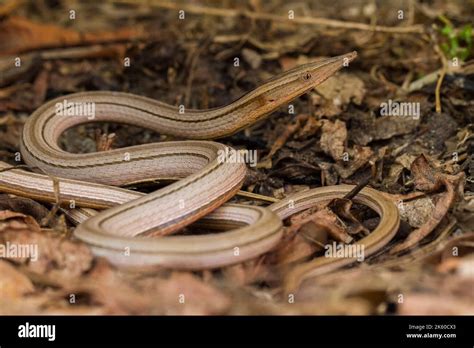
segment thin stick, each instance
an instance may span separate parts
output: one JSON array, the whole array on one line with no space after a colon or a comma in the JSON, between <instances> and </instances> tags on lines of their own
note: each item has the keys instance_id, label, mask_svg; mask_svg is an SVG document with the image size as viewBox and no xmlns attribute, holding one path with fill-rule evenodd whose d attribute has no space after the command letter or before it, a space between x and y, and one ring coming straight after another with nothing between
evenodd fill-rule
<instances>
[{"instance_id":1,"label":"thin stick","mask_svg":"<svg viewBox=\"0 0 474 348\"><path fill-rule=\"evenodd\" d=\"M53 186L55 199L55 202L52 208L48 214L41 222L41 226L45 226L49 225L50 222L59 209L61 204L60 191L59 185L59 181L58 177L50 176L53 182Z\"/></svg>"},{"instance_id":2,"label":"thin stick","mask_svg":"<svg viewBox=\"0 0 474 348\"><path fill-rule=\"evenodd\" d=\"M442 84L443 81L446 74L446 69L444 64L438 79L435 91L435 105L436 113L440 113L442 112L441 103L441 98L440 91Z\"/></svg>"},{"instance_id":3,"label":"thin stick","mask_svg":"<svg viewBox=\"0 0 474 348\"><path fill-rule=\"evenodd\" d=\"M343 197L345 199L352 200L364 187L368 185L368 184L372 178L372 176L367 176L359 183L349 192Z\"/></svg>"},{"instance_id":4,"label":"thin stick","mask_svg":"<svg viewBox=\"0 0 474 348\"><path fill-rule=\"evenodd\" d=\"M258 194L245 191L241 190L240 189L237 193L237 195L244 197L251 198L268 202L273 203L279 202L280 201L276 198Z\"/></svg>"},{"instance_id":5,"label":"thin stick","mask_svg":"<svg viewBox=\"0 0 474 348\"><path fill-rule=\"evenodd\" d=\"M435 107L436 113L440 113L442 112L441 101L441 89L442 83L446 74L448 70L448 65L447 60L445 56L441 50L438 44L435 44L434 48L440 59L442 63L442 68L441 68L439 77L436 85L435 94Z\"/></svg>"},{"instance_id":6,"label":"thin stick","mask_svg":"<svg viewBox=\"0 0 474 348\"><path fill-rule=\"evenodd\" d=\"M175 3L167 1L157 0L142 1L130 0L110 0L115 3L137 4L146 4L153 7L158 7L173 10L182 10L189 13L200 14L223 17L237 17L242 16L253 19L260 20L267 20L279 22L293 22L299 24L304 24L334 28L379 32L404 34L409 33L424 33L424 29L422 25L414 25L399 27L391 27L367 24L363 23L342 21L318 17L297 17L290 19L286 16L277 15L269 13L255 12L245 10L227 9L188 4Z\"/></svg>"}]
</instances>

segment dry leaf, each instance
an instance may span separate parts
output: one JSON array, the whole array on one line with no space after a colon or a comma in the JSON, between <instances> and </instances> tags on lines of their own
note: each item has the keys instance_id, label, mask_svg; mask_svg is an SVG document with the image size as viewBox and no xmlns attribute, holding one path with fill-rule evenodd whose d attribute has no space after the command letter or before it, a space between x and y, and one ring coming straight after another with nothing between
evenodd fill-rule
<instances>
[{"instance_id":1,"label":"dry leaf","mask_svg":"<svg viewBox=\"0 0 474 348\"><path fill-rule=\"evenodd\" d=\"M242 49L242 56L246 62L250 65L252 69L258 69L262 63L262 59L261 55L257 52L253 50L247 48L243 48L245 49Z\"/></svg>"},{"instance_id":2,"label":"dry leaf","mask_svg":"<svg viewBox=\"0 0 474 348\"><path fill-rule=\"evenodd\" d=\"M36 221L31 217L20 213L16 213L8 211L0 211L0 243L4 244L11 252L5 258L15 263L26 265L29 271L35 272L41 274L49 273L72 278L80 275L91 267L93 257L89 249L85 244L68 240L61 236L49 231L42 231ZM12 254L12 251L23 250L21 254Z\"/></svg>"},{"instance_id":3,"label":"dry leaf","mask_svg":"<svg viewBox=\"0 0 474 348\"><path fill-rule=\"evenodd\" d=\"M347 139L347 131L345 123L339 120L337 120L334 122L327 120L323 121L322 132L320 141L321 147L324 152L332 157L335 161L341 160L345 149L345 143Z\"/></svg>"},{"instance_id":4,"label":"dry leaf","mask_svg":"<svg viewBox=\"0 0 474 348\"><path fill-rule=\"evenodd\" d=\"M354 235L362 232L369 235L370 231L362 225L360 221L352 214L351 210L353 202L349 199L343 198L336 198L331 201L328 206L333 212L343 219L347 227L347 231L350 235Z\"/></svg>"},{"instance_id":5,"label":"dry leaf","mask_svg":"<svg viewBox=\"0 0 474 348\"><path fill-rule=\"evenodd\" d=\"M20 233L21 232L28 232L30 231L35 232L39 232L41 229L37 222L30 216L25 215L21 213L9 211L10 210L4 210L0 212L0 238L2 235L2 233L10 232L11 231Z\"/></svg>"},{"instance_id":6,"label":"dry leaf","mask_svg":"<svg viewBox=\"0 0 474 348\"><path fill-rule=\"evenodd\" d=\"M62 296L68 298L73 295L79 298L85 297L88 303L100 308L107 314L158 314L153 311L153 300L154 296L142 292L131 282L121 276L117 270L112 268L105 260L99 259L92 270L88 273L75 281L67 281L63 283Z\"/></svg>"},{"instance_id":7,"label":"dry leaf","mask_svg":"<svg viewBox=\"0 0 474 348\"><path fill-rule=\"evenodd\" d=\"M232 303L230 298L225 294L213 286L205 283L190 273L178 272L173 272L170 278L156 283L155 291L166 310L163 314L184 315L214 315L227 313Z\"/></svg>"},{"instance_id":8,"label":"dry leaf","mask_svg":"<svg viewBox=\"0 0 474 348\"><path fill-rule=\"evenodd\" d=\"M456 195L463 192L463 183L465 176L464 172L461 172L457 175L451 175L443 174L431 168L425 156L421 154L412 164L412 173L414 177L415 185L416 189L423 191L430 192L436 191L440 189L444 186L446 191L439 199L429 219L419 228L411 233L404 242L395 246L390 252L392 254L408 249L418 244L424 238L431 233L444 217L448 211L455 203Z\"/></svg>"},{"instance_id":9,"label":"dry leaf","mask_svg":"<svg viewBox=\"0 0 474 348\"><path fill-rule=\"evenodd\" d=\"M0 194L0 211L4 210L8 210L24 214L33 217L36 221L40 221L47 216L49 211L44 206L37 202L31 199L23 197L18 197L6 194Z\"/></svg>"},{"instance_id":10,"label":"dry leaf","mask_svg":"<svg viewBox=\"0 0 474 348\"><path fill-rule=\"evenodd\" d=\"M315 115L329 117L339 115L346 105L352 102L358 105L360 105L366 93L364 82L359 78L352 74L342 73L338 73L327 80L320 85L316 87L316 91L324 97L325 101L318 108Z\"/></svg>"},{"instance_id":11,"label":"dry leaf","mask_svg":"<svg viewBox=\"0 0 474 348\"><path fill-rule=\"evenodd\" d=\"M397 306L398 310L397 313L401 315L474 315L474 301L466 301L466 299L459 299L445 294L437 295L439 294L413 293L409 293L404 296L404 301Z\"/></svg>"},{"instance_id":12,"label":"dry leaf","mask_svg":"<svg viewBox=\"0 0 474 348\"><path fill-rule=\"evenodd\" d=\"M361 168L371 161L374 164L378 155L373 152L370 147L365 147L356 145L351 149L347 150L349 161L339 160L334 166L334 167L341 178L345 179L348 178Z\"/></svg>"},{"instance_id":13,"label":"dry leaf","mask_svg":"<svg viewBox=\"0 0 474 348\"><path fill-rule=\"evenodd\" d=\"M11 265L8 262L0 260L0 298L4 300L7 299L15 299L20 298L26 294L30 293L34 291L34 287L31 281L23 274L18 271Z\"/></svg>"},{"instance_id":14,"label":"dry leaf","mask_svg":"<svg viewBox=\"0 0 474 348\"><path fill-rule=\"evenodd\" d=\"M292 234L303 226L311 222L319 229L325 230L334 240L345 243L349 243L354 239L346 232L346 227L334 212L330 208L326 207L308 215L298 215L298 217L292 219L292 224L290 228Z\"/></svg>"},{"instance_id":15,"label":"dry leaf","mask_svg":"<svg viewBox=\"0 0 474 348\"><path fill-rule=\"evenodd\" d=\"M435 206L431 198L427 197L421 197L421 198L406 202L401 205L399 211L401 219L408 222L409 225L413 227L418 228L428 221L428 219L432 216Z\"/></svg>"},{"instance_id":16,"label":"dry leaf","mask_svg":"<svg viewBox=\"0 0 474 348\"><path fill-rule=\"evenodd\" d=\"M322 246L327 243L327 234L326 230L319 227L311 221L301 225L296 234L291 239L282 241L279 246L279 247L275 252L278 265L286 265L297 261L301 261L316 253L318 251L322 250ZM291 231L293 228L289 227ZM289 232L293 234L296 232Z\"/></svg>"},{"instance_id":17,"label":"dry leaf","mask_svg":"<svg viewBox=\"0 0 474 348\"><path fill-rule=\"evenodd\" d=\"M267 257L257 257L257 258L241 263L223 268L222 272L228 282L237 286L244 286L252 284L259 282L275 280L275 274L268 266L265 261Z\"/></svg>"}]
</instances>

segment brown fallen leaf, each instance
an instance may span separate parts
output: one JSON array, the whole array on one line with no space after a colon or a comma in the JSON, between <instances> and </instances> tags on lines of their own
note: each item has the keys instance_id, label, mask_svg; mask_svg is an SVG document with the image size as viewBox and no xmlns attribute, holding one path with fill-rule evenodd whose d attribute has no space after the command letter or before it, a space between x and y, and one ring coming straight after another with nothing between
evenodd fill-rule
<instances>
[{"instance_id":1,"label":"brown fallen leaf","mask_svg":"<svg viewBox=\"0 0 474 348\"><path fill-rule=\"evenodd\" d=\"M334 240L345 243L350 243L353 239L347 232L344 224L334 212L330 208L326 206L326 207L308 215L309 216L300 215L293 217L291 226L289 231L297 231L303 226L311 222L319 229L326 231Z\"/></svg>"},{"instance_id":2,"label":"brown fallen leaf","mask_svg":"<svg viewBox=\"0 0 474 348\"><path fill-rule=\"evenodd\" d=\"M474 278L474 269L473 265L474 249L474 232L472 232L450 237L450 239L435 251L425 257L424 262L436 266L436 271L443 273L447 273L455 271L461 275L464 275L468 277ZM469 271L469 266L472 269Z\"/></svg>"},{"instance_id":3,"label":"brown fallen leaf","mask_svg":"<svg viewBox=\"0 0 474 348\"><path fill-rule=\"evenodd\" d=\"M30 216L20 213L7 210L2 210L4 211L0 211L0 237L3 233L11 231L20 233L24 231L28 231L39 232L41 229L37 222Z\"/></svg>"},{"instance_id":4,"label":"brown fallen leaf","mask_svg":"<svg viewBox=\"0 0 474 348\"><path fill-rule=\"evenodd\" d=\"M355 145L353 146L355 147L347 149L348 161L340 160L333 166L341 178L345 179L348 178L361 168L370 163L375 163L378 155L373 152L370 147Z\"/></svg>"},{"instance_id":5,"label":"brown fallen leaf","mask_svg":"<svg viewBox=\"0 0 474 348\"><path fill-rule=\"evenodd\" d=\"M364 315L377 314L383 302L388 300L388 291L390 279L379 273L372 272L366 267L353 268L335 271L331 273L314 278L310 278L304 281L298 289L295 289L294 296L299 301L318 302L321 307L331 306L337 306L338 310L336 313L332 308L330 314L351 315ZM353 303L359 305L355 308L345 307Z\"/></svg>"},{"instance_id":6,"label":"brown fallen leaf","mask_svg":"<svg viewBox=\"0 0 474 348\"><path fill-rule=\"evenodd\" d=\"M97 259L95 264L90 272L77 279L71 280L64 278L59 279L63 285L59 297L69 299L73 298L77 301L84 302L89 305L101 308L105 314L149 314L153 313L150 297L140 292L138 287L134 285L119 273L116 269L112 268L108 262L103 259Z\"/></svg>"},{"instance_id":7,"label":"brown fallen leaf","mask_svg":"<svg viewBox=\"0 0 474 348\"><path fill-rule=\"evenodd\" d=\"M321 148L326 154L331 156L336 162L335 164L326 164L321 166L324 173L328 176L329 167L335 169L338 175L344 179L348 178L358 170L370 162L375 163L378 158L378 154L374 154L370 147L356 145L352 148L346 147L348 133L344 122L337 120L333 121L323 120L322 133L321 132L320 144Z\"/></svg>"},{"instance_id":8,"label":"brown fallen leaf","mask_svg":"<svg viewBox=\"0 0 474 348\"><path fill-rule=\"evenodd\" d=\"M468 256L462 257L452 257L444 260L441 264L437 266L436 270L441 273L445 273L456 272L460 277L469 278L474 278L474 252Z\"/></svg>"},{"instance_id":9,"label":"brown fallen leaf","mask_svg":"<svg viewBox=\"0 0 474 348\"><path fill-rule=\"evenodd\" d=\"M382 116L375 120L374 128L369 130L369 132L372 136L372 140L380 140L389 139L395 136L406 134L413 132L419 124L421 120L412 118L402 117Z\"/></svg>"},{"instance_id":10,"label":"brown fallen leaf","mask_svg":"<svg viewBox=\"0 0 474 348\"><path fill-rule=\"evenodd\" d=\"M149 275L137 273L125 273L113 268L105 259L97 259L95 264L91 271L74 281L63 279L61 297L69 299L73 295L78 299L83 299L81 303L99 308L106 314L191 315L213 315L226 313L231 304L230 297L212 285L206 283L190 273L180 272L167 272L163 271Z\"/></svg>"},{"instance_id":11,"label":"brown fallen leaf","mask_svg":"<svg viewBox=\"0 0 474 348\"><path fill-rule=\"evenodd\" d=\"M308 118L308 115L299 115L294 122L286 126L282 134L279 135L273 142L273 144L268 154L262 159L258 165L260 167L271 168L271 164L270 160L277 152L277 151L281 149L292 135L301 128L303 121Z\"/></svg>"},{"instance_id":12,"label":"brown fallen leaf","mask_svg":"<svg viewBox=\"0 0 474 348\"><path fill-rule=\"evenodd\" d=\"M194 275L190 273L180 272L173 272L168 279L154 282L148 290L151 293L155 293L161 304L164 310L163 314L184 315L213 315L224 314L229 310L232 303L231 298L222 291L210 284L206 284Z\"/></svg>"},{"instance_id":13,"label":"brown fallen leaf","mask_svg":"<svg viewBox=\"0 0 474 348\"><path fill-rule=\"evenodd\" d=\"M432 192L437 191L444 187L446 189L445 193L441 196L436 204L433 212L429 219L420 227L412 232L403 243L397 245L389 251L392 254L406 250L418 244L424 238L431 233L444 217L455 202L457 195L462 195L465 175L463 171L456 175L450 175L444 174L432 168L424 155L420 155L413 163L411 167L416 189L427 192Z\"/></svg>"},{"instance_id":14,"label":"brown fallen leaf","mask_svg":"<svg viewBox=\"0 0 474 348\"><path fill-rule=\"evenodd\" d=\"M350 235L354 235L363 232L366 236L371 232L362 225L360 221L352 214L351 210L353 202L349 199L343 198L337 198L332 200L329 204L329 208L336 214L340 217L344 219L347 227L347 231Z\"/></svg>"},{"instance_id":15,"label":"brown fallen leaf","mask_svg":"<svg viewBox=\"0 0 474 348\"><path fill-rule=\"evenodd\" d=\"M17 67L14 63L16 57L12 56L4 57L0 58L0 87L7 86L15 82L24 82L28 81L31 77L35 75L40 68L41 64L41 59L39 55L33 53L31 54L25 54L21 59L21 65ZM2 93L0 93L0 97L4 98L8 97L11 93L7 90L2 90Z\"/></svg>"},{"instance_id":16,"label":"brown fallen leaf","mask_svg":"<svg viewBox=\"0 0 474 348\"><path fill-rule=\"evenodd\" d=\"M15 299L23 297L26 294L30 293L34 291L34 287L31 281L23 274L15 269L12 265L5 261L0 260L0 298L4 300L7 299Z\"/></svg>"},{"instance_id":17,"label":"brown fallen leaf","mask_svg":"<svg viewBox=\"0 0 474 348\"><path fill-rule=\"evenodd\" d=\"M453 257L461 257L469 255L474 253L474 232L469 232L471 233L467 233L457 236L453 237L444 247L440 252L441 259L445 259Z\"/></svg>"},{"instance_id":18,"label":"brown fallen leaf","mask_svg":"<svg viewBox=\"0 0 474 348\"><path fill-rule=\"evenodd\" d=\"M345 144L347 140L347 131L345 123L339 120L334 121L336 122L325 120L323 121L322 132L320 142L321 147L323 151L337 161L341 160L345 151Z\"/></svg>"},{"instance_id":19,"label":"brown fallen leaf","mask_svg":"<svg viewBox=\"0 0 474 348\"><path fill-rule=\"evenodd\" d=\"M48 214L48 209L39 203L31 199L23 197L18 197L6 194L0 194L0 211L8 210L27 215L33 217L36 221L40 221L45 218Z\"/></svg>"},{"instance_id":20,"label":"brown fallen leaf","mask_svg":"<svg viewBox=\"0 0 474 348\"><path fill-rule=\"evenodd\" d=\"M259 282L268 281L266 282L275 280L276 275L272 272L266 263L266 257L258 257L254 259L243 263L241 263L225 267L221 270L226 280L231 284L241 287Z\"/></svg>"},{"instance_id":21,"label":"brown fallen leaf","mask_svg":"<svg viewBox=\"0 0 474 348\"><path fill-rule=\"evenodd\" d=\"M321 170L321 185L324 186L329 186L338 184L339 176L335 168L333 163L321 162L320 161L319 166Z\"/></svg>"},{"instance_id":22,"label":"brown fallen leaf","mask_svg":"<svg viewBox=\"0 0 474 348\"><path fill-rule=\"evenodd\" d=\"M420 124L420 118L415 119L408 117L404 117L382 116L377 118L373 115L359 115L358 119L354 118L351 121L351 140L360 145L366 145L373 141L389 139L396 136L413 133Z\"/></svg>"},{"instance_id":23,"label":"brown fallen leaf","mask_svg":"<svg viewBox=\"0 0 474 348\"><path fill-rule=\"evenodd\" d=\"M42 230L38 224L31 216L27 216L23 214L7 211L0 211L0 243L4 244L7 252L5 258L16 264L25 265L29 271L41 274L48 274L73 278L80 275L91 267L93 257L89 249L85 244L68 240L57 234L47 230Z\"/></svg>"},{"instance_id":24,"label":"brown fallen leaf","mask_svg":"<svg viewBox=\"0 0 474 348\"><path fill-rule=\"evenodd\" d=\"M293 234L293 238L286 238L280 243L278 248L275 251L276 263L280 266L284 266L297 261L301 261L320 251L327 242L328 237L326 230L319 227L311 221L300 226L297 232L293 231L291 227L286 234Z\"/></svg>"},{"instance_id":25,"label":"brown fallen leaf","mask_svg":"<svg viewBox=\"0 0 474 348\"><path fill-rule=\"evenodd\" d=\"M405 153L397 157L394 162L389 168L389 172L387 176L383 180L384 186L389 188L393 187L400 178L401 175L404 170L408 171L410 168L412 163L416 158L416 156Z\"/></svg>"},{"instance_id":26,"label":"brown fallen leaf","mask_svg":"<svg viewBox=\"0 0 474 348\"><path fill-rule=\"evenodd\" d=\"M418 228L425 224L432 215L435 209L435 206L432 199L429 197L420 197L420 198L405 202L401 205L399 211L401 220L408 222L411 227Z\"/></svg>"},{"instance_id":27,"label":"brown fallen leaf","mask_svg":"<svg viewBox=\"0 0 474 348\"><path fill-rule=\"evenodd\" d=\"M397 313L401 315L474 315L474 301L466 301L466 299L457 299L456 297L445 294L437 295L439 294L413 293L409 293L404 296L404 302L397 305Z\"/></svg>"},{"instance_id":28,"label":"brown fallen leaf","mask_svg":"<svg viewBox=\"0 0 474 348\"><path fill-rule=\"evenodd\" d=\"M321 121L311 116L304 119L305 122L303 127L299 130L295 136L295 139L301 140L310 139L315 136L315 135L322 125Z\"/></svg>"},{"instance_id":29,"label":"brown fallen leaf","mask_svg":"<svg viewBox=\"0 0 474 348\"><path fill-rule=\"evenodd\" d=\"M339 115L345 108L348 104L352 102L358 105L360 105L366 93L364 82L355 75L346 73L338 73L317 87L316 90L324 99L318 106L316 113L317 116L322 116L329 117Z\"/></svg>"}]
</instances>

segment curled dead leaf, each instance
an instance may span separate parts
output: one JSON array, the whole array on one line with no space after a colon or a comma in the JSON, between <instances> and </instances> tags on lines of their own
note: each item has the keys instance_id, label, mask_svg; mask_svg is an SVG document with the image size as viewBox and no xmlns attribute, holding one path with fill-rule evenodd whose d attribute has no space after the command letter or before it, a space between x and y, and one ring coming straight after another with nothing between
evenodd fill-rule
<instances>
[{"instance_id":1,"label":"curled dead leaf","mask_svg":"<svg viewBox=\"0 0 474 348\"><path fill-rule=\"evenodd\" d=\"M303 226L311 222L318 229L325 230L328 234L330 236L337 241L345 243L350 243L353 239L347 232L344 224L334 212L328 207L324 207L324 208L317 211L306 216L303 215L293 219L291 228L293 231L297 231Z\"/></svg>"},{"instance_id":2,"label":"curled dead leaf","mask_svg":"<svg viewBox=\"0 0 474 348\"><path fill-rule=\"evenodd\" d=\"M2 210L4 211L0 211L0 238L3 233L11 231L16 232L28 231L39 232L41 229L37 222L30 216L20 213L7 210Z\"/></svg>"},{"instance_id":3,"label":"curled dead leaf","mask_svg":"<svg viewBox=\"0 0 474 348\"><path fill-rule=\"evenodd\" d=\"M420 155L412 164L412 173L414 177L415 187L420 190L427 192L432 192L437 191L444 187L446 191L441 196L438 200L432 213L428 220L421 226L410 234L405 241L390 250L391 254L406 250L418 244L423 239L432 232L441 221L455 202L457 195L462 195L465 175L463 171L456 175L450 175L444 174L432 168L424 155Z\"/></svg>"},{"instance_id":4,"label":"curled dead leaf","mask_svg":"<svg viewBox=\"0 0 474 348\"><path fill-rule=\"evenodd\" d=\"M352 206L352 202L350 199L342 198L337 198L332 200L329 204L329 208L336 214L340 217L344 219L347 227L347 231L350 235L354 235L360 233L369 234L370 231L362 225L360 221L352 214L351 210Z\"/></svg>"}]
</instances>

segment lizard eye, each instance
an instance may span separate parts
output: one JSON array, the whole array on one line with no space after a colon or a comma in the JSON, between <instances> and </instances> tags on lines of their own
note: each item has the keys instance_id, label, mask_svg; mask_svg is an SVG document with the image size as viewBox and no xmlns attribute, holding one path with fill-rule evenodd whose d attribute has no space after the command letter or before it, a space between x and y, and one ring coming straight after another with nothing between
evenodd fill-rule
<instances>
[{"instance_id":1,"label":"lizard eye","mask_svg":"<svg viewBox=\"0 0 474 348\"><path fill-rule=\"evenodd\" d=\"M305 82L306 81L310 80L312 76L311 73L307 72L306 72L302 74L302 78Z\"/></svg>"}]
</instances>

